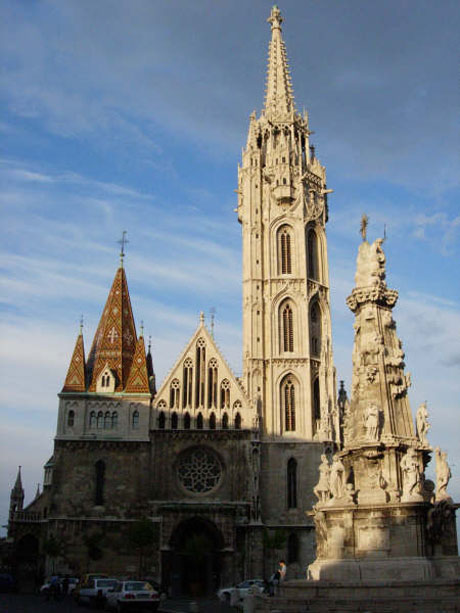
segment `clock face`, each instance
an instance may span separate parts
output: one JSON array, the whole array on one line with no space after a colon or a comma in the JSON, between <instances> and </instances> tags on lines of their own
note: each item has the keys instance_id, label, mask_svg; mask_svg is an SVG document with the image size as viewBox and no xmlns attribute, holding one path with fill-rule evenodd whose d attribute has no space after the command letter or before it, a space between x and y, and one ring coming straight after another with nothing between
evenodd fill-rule
<instances>
[{"instance_id":1,"label":"clock face","mask_svg":"<svg viewBox=\"0 0 460 613\"><path fill-rule=\"evenodd\" d=\"M177 468L177 475L179 482L183 488L189 492L196 494L206 494L217 488L221 481L223 472L221 462L215 453L211 450L205 447L195 447L186 451L180 456Z\"/></svg>"}]
</instances>

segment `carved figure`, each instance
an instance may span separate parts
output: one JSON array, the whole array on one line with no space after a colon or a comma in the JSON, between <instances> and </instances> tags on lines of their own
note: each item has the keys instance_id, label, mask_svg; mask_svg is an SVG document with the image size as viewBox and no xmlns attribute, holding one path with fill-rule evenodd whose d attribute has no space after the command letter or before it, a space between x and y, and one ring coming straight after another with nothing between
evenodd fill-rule
<instances>
[{"instance_id":1,"label":"carved figure","mask_svg":"<svg viewBox=\"0 0 460 613\"><path fill-rule=\"evenodd\" d=\"M333 461L330 470L330 489L332 496L333 500L339 500L344 497L345 489L345 467L339 455L335 454L333 457Z\"/></svg>"},{"instance_id":2,"label":"carved figure","mask_svg":"<svg viewBox=\"0 0 460 613\"><path fill-rule=\"evenodd\" d=\"M317 558L327 557L327 530L326 519L324 513L320 511L316 511L314 518L315 526L316 546Z\"/></svg>"},{"instance_id":3,"label":"carved figure","mask_svg":"<svg viewBox=\"0 0 460 613\"><path fill-rule=\"evenodd\" d=\"M321 463L319 467L319 480L317 484L314 489L314 493L318 499L319 503L323 504L327 503L330 498L330 466L326 455L322 453L321 458Z\"/></svg>"},{"instance_id":4,"label":"carved figure","mask_svg":"<svg viewBox=\"0 0 460 613\"><path fill-rule=\"evenodd\" d=\"M447 452L443 452L438 446L435 450L436 464L436 500L438 501L443 500L449 498L447 491L447 486L451 477L451 471L449 466L447 462Z\"/></svg>"},{"instance_id":5,"label":"carved figure","mask_svg":"<svg viewBox=\"0 0 460 613\"><path fill-rule=\"evenodd\" d=\"M416 429L417 435L420 441L423 446L428 446L428 442L426 436L428 431L430 427L428 420L427 402L423 402L417 409L416 418Z\"/></svg>"},{"instance_id":6,"label":"carved figure","mask_svg":"<svg viewBox=\"0 0 460 613\"><path fill-rule=\"evenodd\" d=\"M401 500L406 501L420 498L420 488L423 478L417 453L414 448L409 448L401 461L400 465L402 473L402 479L403 491Z\"/></svg>"},{"instance_id":7,"label":"carved figure","mask_svg":"<svg viewBox=\"0 0 460 613\"><path fill-rule=\"evenodd\" d=\"M355 491L352 483L347 483L346 486L345 493L344 498L345 496L345 502L349 504L354 504L355 502L354 498L355 494Z\"/></svg>"},{"instance_id":8,"label":"carved figure","mask_svg":"<svg viewBox=\"0 0 460 613\"><path fill-rule=\"evenodd\" d=\"M383 239L377 239L372 245L365 241L359 247L357 262L357 269L355 277L355 282L357 287L366 287L378 284L385 279L385 265L386 259L382 247Z\"/></svg>"},{"instance_id":9,"label":"carved figure","mask_svg":"<svg viewBox=\"0 0 460 613\"><path fill-rule=\"evenodd\" d=\"M380 423L380 410L376 405L372 404L365 409L364 416L364 424L366 431L366 436L368 440L375 441L379 440Z\"/></svg>"}]
</instances>

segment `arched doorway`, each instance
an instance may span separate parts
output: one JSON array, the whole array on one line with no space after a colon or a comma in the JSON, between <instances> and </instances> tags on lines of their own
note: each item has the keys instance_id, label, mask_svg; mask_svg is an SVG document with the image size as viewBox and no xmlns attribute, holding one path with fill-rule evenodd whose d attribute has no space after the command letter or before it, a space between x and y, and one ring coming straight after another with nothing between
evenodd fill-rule
<instances>
[{"instance_id":1,"label":"arched doorway","mask_svg":"<svg viewBox=\"0 0 460 613\"><path fill-rule=\"evenodd\" d=\"M21 537L18 541L15 550L15 572L20 588L24 591L35 591L38 578L39 546L38 539L32 534L28 534Z\"/></svg>"},{"instance_id":2,"label":"arched doorway","mask_svg":"<svg viewBox=\"0 0 460 613\"><path fill-rule=\"evenodd\" d=\"M194 517L180 523L174 531L170 540L170 552L163 556L163 581L171 587L171 591L174 596L185 595L200 596L215 593L219 585L221 566L221 551L224 545L221 533L214 523L204 518Z\"/></svg>"}]
</instances>

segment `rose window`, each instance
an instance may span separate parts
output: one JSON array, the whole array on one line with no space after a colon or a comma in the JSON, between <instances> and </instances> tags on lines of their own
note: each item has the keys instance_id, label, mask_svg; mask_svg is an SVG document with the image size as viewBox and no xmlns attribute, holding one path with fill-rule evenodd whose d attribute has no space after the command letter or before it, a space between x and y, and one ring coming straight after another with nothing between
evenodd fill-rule
<instances>
[{"instance_id":1,"label":"rose window","mask_svg":"<svg viewBox=\"0 0 460 613\"><path fill-rule=\"evenodd\" d=\"M217 457L209 450L202 448L195 448L182 455L177 470L178 477L181 484L188 491L198 494L204 494L214 489L218 484L222 475L222 467Z\"/></svg>"}]
</instances>

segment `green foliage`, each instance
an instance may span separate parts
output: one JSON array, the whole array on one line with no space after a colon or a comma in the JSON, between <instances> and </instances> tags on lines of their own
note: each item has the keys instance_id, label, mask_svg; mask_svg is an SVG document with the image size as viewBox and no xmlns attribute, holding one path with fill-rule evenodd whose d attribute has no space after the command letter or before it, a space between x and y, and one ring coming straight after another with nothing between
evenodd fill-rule
<instances>
[{"instance_id":1,"label":"green foliage","mask_svg":"<svg viewBox=\"0 0 460 613\"><path fill-rule=\"evenodd\" d=\"M157 533L154 525L149 519L142 519L130 524L128 532L128 539L130 544L136 549L143 549L153 545L156 540Z\"/></svg>"},{"instance_id":2,"label":"green foliage","mask_svg":"<svg viewBox=\"0 0 460 613\"><path fill-rule=\"evenodd\" d=\"M84 540L85 545L87 550L87 555L90 560L95 561L100 560L103 556L103 542L104 536L100 533L93 533L89 535L85 535Z\"/></svg>"}]
</instances>

